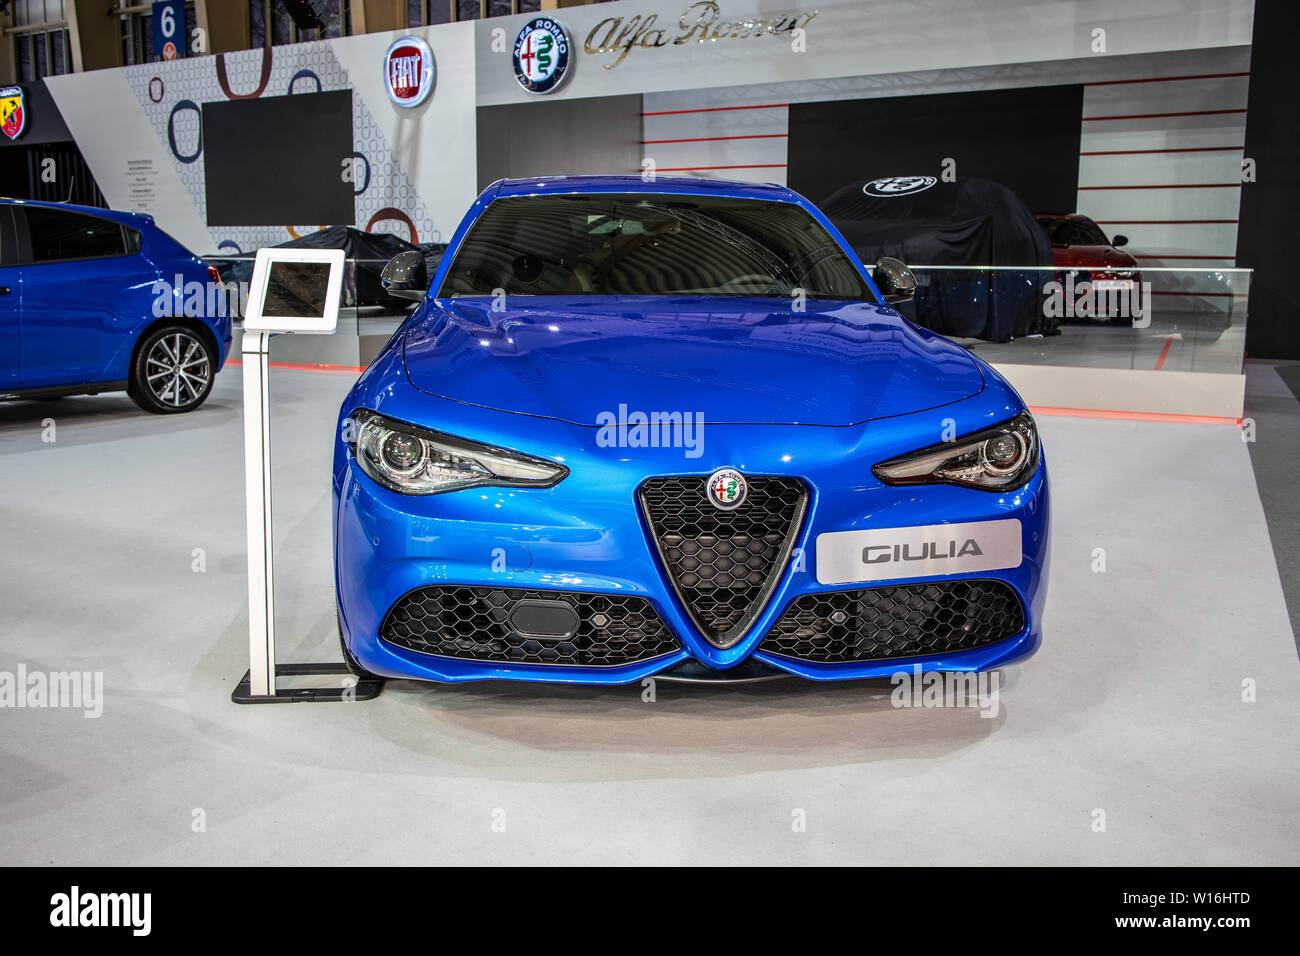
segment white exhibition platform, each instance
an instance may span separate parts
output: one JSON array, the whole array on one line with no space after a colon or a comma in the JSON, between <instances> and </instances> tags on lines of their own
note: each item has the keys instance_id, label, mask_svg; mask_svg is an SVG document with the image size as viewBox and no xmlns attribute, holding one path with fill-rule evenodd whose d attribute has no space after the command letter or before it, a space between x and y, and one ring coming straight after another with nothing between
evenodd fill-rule
<instances>
[{"instance_id":1,"label":"white exhibition platform","mask_svg":"<svg viewBox=\"0 0 1300 956\"><path fill-rule=\"evenodd\" d=\"M488 684L447 687L393 681L374 702L236 707L229 694L248 664L240 372L224 370L206 407L188 416L149 417L120 395L0 405L0 468L4 476L0 669L103 671L104 715L90 720L75 710L1 710L0 859L12 864L608 862L1298 864L1300 669L1247 450L1235 426L1041 416L1055 502L1051 590L1043 651L1024 665L993 720L973 710L895 710L880 687L778 681L738 688L659 684L656 703L642 703L639 686L617 689ZM272 374L280 660L336 660L329 510L331 436L350 373L276 370ZM44 418L56 420L57 442L42 442ZM1242 681L1255 681L1257 700L1243 702ZM1106 572L1093 571L1097 548L1105 549ZM806 833L791 828L797 810L806 814Z\"/></svg>"}]
</instances>

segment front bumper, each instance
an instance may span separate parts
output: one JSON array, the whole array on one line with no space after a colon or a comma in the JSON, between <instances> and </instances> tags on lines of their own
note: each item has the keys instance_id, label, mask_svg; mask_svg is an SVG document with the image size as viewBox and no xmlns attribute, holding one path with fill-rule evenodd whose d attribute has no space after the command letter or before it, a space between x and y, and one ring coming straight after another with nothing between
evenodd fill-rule
<instances>
[{"instance_id":1,"label":"front bumper","mask_svg":"<svg viewBox=\"0 0 1300 956\"><path fill-rule=\"evenodd\" d=\"M717 672L761 665L816 681L887 676L905 670L981 671L1002 666L1032 654L1039 647L1049 551L1049 488L1045 462L1026 486L1005 494L942 485L906 488L884 487L870 473L870 464L930 443L941 419L953 419L960 434L1007 419L1022 410L1012 395L1001 405L986 394L945 408L853 427L711 425L700 457L686 461L680 448L596 448L593 430L545 419L530 419L520 440L520 417L410 393L390 380L381 393L359 385L340 418L359 406L536 455L564 460L572 474L552 489L477 488L427 497L402 496L378 485L359 469L343 441L337 443L334 472L336 583L340 621L349 649L361 665L382 676L451 682L490 679L603 684L633 683L691 661ZM751 474L796 476L808 484L808 508L794 542L794 557L782 570L769 599L741 641L723 649L702 638L668 579L636 503L636 490L648 475L707 475L723 465ZM612 596L638 613L644 604L660 619L672 638L649 658L613 664L534 663L526 655L514 660L474 660L425 653L380 637L386 616L407 594L426 588L490 589L497 594L561 592ZM788 609L802 597L868 588L965 581L997 582L1008 587L1022 610L1023 627L1004 639L978 647L875 659L827 662L791 657L790 644L764 643ZM1015 568L830 586L817 582L816 537L823 532L987 521L1018 518L1022 534L1022 561Z\"/></svg>"}]
</instances>

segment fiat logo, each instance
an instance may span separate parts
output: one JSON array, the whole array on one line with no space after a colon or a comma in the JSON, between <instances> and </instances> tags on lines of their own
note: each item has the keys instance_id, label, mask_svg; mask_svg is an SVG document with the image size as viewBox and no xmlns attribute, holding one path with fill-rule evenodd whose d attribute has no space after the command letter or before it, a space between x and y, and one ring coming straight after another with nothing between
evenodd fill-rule
<instances>
[{"instance_id":1,"label":"fiat logo","mask_svg":"<svg viewBox=\"0 0 1300 956\"><path fill-rule=\"evenodd\" d=\"M436 78L433 54L427 43L418 37L407 36L396 40L388 49L384 62L386 90L391 101L398 106L408 108L417 106L424 102L432 92Z\"/></svg>"},{"instance_id":2,"label":"fiat logo","mask_svg":"<svg viewBox=\"0 0 1300 956\"><path fill-rule=\"evenodd\" d=\"M706 479L706 493L711 503L720 510L732 510L739 507L745 501L747 493L747 481L740 472L732 468L723 468L716 471Z\"/></svg>"}]
</instances>

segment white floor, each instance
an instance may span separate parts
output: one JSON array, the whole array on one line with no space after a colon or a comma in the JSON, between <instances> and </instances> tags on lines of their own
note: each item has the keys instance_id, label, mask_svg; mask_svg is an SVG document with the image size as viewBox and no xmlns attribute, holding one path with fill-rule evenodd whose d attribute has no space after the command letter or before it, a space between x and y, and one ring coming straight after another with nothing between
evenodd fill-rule
<instances>
[{"instance_id":1,"label":"white floor","mask_svg":"<svg viewBox=\"0 0 1300 956\"><path fill-rule=\"evenodd\" d=\"M694 862L871 863L1300 863L1299 666L1246 449L1234 427L1049 418L1040 421L1055 487L1055 540L1046 647L1024 667L994 720L970 710L897 710L868 687L777 682L737 689L659 684L657 703L642 703L639 690L477 685L449 688L394 681L376 702L236 707L228 693L247 666L239 369L226 370L209 405L194 415L160 418L139 414L123 395L0 406L1 669L103 671L107 702L99 720L71 710L0 709L0 861L8 863ZM352 380L345 373L273 372L281 660L334 658L328 462L337 405ZM42 442L42 419L54 418L57 442ZM1242 702L1242 681L1256 682L1257 702ZM1106 572L1092 571L1096 548L1106 549ZM194 548L204 549L206 572L193 572ZM796 810L806 814L806 833L791 827Z\"/></svg>"}]
</instances>

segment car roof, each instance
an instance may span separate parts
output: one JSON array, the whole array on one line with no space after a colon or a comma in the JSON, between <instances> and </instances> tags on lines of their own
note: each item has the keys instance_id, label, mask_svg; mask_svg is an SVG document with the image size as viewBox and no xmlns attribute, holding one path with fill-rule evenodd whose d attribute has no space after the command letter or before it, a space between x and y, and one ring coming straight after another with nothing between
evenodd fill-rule
<instances>
[{"instance_id":1,"label":"car roof","mask_svg":"<svg viewBox=\"0 0 1300 956\"><path fill-rule=\"evenodd\" d=\"M1091 218L1085 215L1077 213L1035 213L1034 216L1038 219L1069 220L1092 222Z\"/></svg>"},{"instance_id":2,"label":"car roof","mask_svg":"<svg viewBox=\"0 0 1300 956\"><path fill-rule=\"evenodd\" d=\"M581 175L577 176L551 176L509 179L503 179L494 184L496 198L543 194L622 193L671 193L796 202L802 198L787 187L772 183L758 183L695 177L656 177L648 182L639 175Z\"/></svg>"},{"instance_id":3,"label":"car roof","mask_svg":"<svg viewBox=\"0 0 1300 956\"><path fill-rule=\"evenodd\" d=\"M50 201L17 199L6 197L0 197L0 205L15 205L78 212L132 225L153 224L153 217L145 214L108 209L100 207Z\"/></svg>"}]
</instances>

